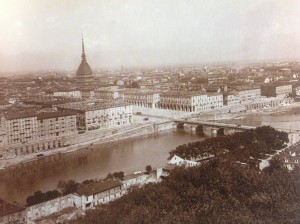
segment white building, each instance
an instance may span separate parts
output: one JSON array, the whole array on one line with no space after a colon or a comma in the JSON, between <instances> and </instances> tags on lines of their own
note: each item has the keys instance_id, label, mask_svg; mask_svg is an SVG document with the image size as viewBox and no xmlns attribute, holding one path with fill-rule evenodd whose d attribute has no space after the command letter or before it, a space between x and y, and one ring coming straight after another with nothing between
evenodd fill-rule
<instances>
[{"instance_id":1,"label":"white building","mask_svg":"<svg viewBox=\"0 0 300 224\"><path fill-rule=\"evenodd\" d=\"M223 107L223 95L219 93L215 93L207 94L202 92L182 91L169 91L160 94L160 100L157 105L157 109L158 108L173 110L177 110L191 112L197 112L210 110L218 108Z\"/></svg>"},{"instance_id":2,"label":"white building","mask_svg":"<svg viewBox=\"0 0 300 224\"><path fill-rule=\"evenodd\" d=\"M61 97L76 98L81 98L82 96L81 97L81 92L77 90L69 90L71 91L65 90L57 90L59 91L54 91L53 94L53 96L57 97Z\"/></svg>"},{"instance_id":3,"label":"white building","mask_svg":"<svg viewBox=\"0 0 300 224\"><path fill-rule=\"evenodd\" d=\"M231 89L228 93L228 95L233 95L238 99L241 104L246 104L255 100L256 99L261 97L261 90L259 87L243 86L239 86Z\"/></svg>"},{"instance_id":4,"label":"white building","mask_svg":"<svg viewBox=\"0 0 300 224\"><path fill-rule=\"evenodd\" d=\"M67 111L58 111L41 113L37 113L34 111L29 111L25 112L11 112L11 114L6 114L0 118L0 158L29 154L36 152L62 147L62 139L66 136L77 134L76 119L75 113Z\"/></svg>"},{"instance_id":5,"label":"white building","mask_svg":"<svg viewBox=\"0 0 300 224\"><path fill-rule=\"evenodd\" d=\"M126 102L136 106L140 106L148 108L155 108L156 104L160 101L160 95L159 93L152 90L134 89L127 89L125 90L119 91L119 95L120 99Z\"/></svg>"},{"instance_id":6,"label":"white building","mask_svg":"<svg viewBox=\"0 0 300 224\"><path fill-rule=\"evenodd\" d=\"M124 102L120 102L114 101L113 102L97 100L98 101L92 101L78 102L66 104L59 106L59 110L66 111L72 111L76 113L77 128L81 130L93 130L101 128L115 127L130 124L132 123L132 116L133 112L132 105Z\"/></svg>"},{"instance_id":7,"label":"white building","mask_svg":"<svg viewBox=\"0 0 300 224\"><path fill-rule=\"evenodd\" d=\"M74 203L77 208L81 208L84 210L94 207L100 204L107 203L120 197L125 193L122 189L122 183L120 180L110 179L108 180L107 180L96 182L91 183L80 188L74 193Z\"/></svg>"},{"instance_id":8,"label":"white building","mask_svg":"<svg viewBox=\"0 0 300 224\"><path fill-rule=\"evenodd\" d=\"M54 213L59 212L66 208L73 207L74 207L74 205L73 194L70 194L63 196L50 200L37 204L29 206L26 209L26 215L28 220L32 221L43 217L48 216Z\"/></svg>"},{"instance_id":9,"label":"white building","mask_svg":"<svg viewBox=\"0 0 300 224\"><path fill-rule=\"evenodd\" d=\"M128 188L132 186L139 186L145 184L149 176L150 175L140 172L138 173L131 174L129 175L125 175L122 181L123 185L124 188Z\"/></svg>"},{"instance_id":10,"label":"white building","mask_svg":"<svg viewBox=\"0 0 300 224\"><path fill-rule=\"evenodd\" d=\"M184 159L176 155L174 155L168 163L170 165L182 166L191 167L198 166L202 163L198 162L191 160Z\"/></svg>"}]
</instances>

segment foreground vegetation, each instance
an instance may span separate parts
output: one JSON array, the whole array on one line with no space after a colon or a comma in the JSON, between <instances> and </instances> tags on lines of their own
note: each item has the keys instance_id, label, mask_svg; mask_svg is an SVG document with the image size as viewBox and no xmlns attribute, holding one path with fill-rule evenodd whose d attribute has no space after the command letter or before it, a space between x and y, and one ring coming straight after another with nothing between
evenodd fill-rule
<instances>
[{"instance_id":1,"label":"foreground vegetation","mask_svg":"<svg viewBox=\"0 0 300 224\"><path fill-rule=\"evenodd\" d=\"M255 169L249 166L241 166L240 164L221 158L223 159L215 159L199 167L184 169L186 168L177 168L171 172L170 176L159 184L149 184L142 188L133 189L129 194L109 204L100 206L95 210L89 210L85 217L79 219L71 222L72 223L88 224L119 223L129 224L138 223L150 224L187 223L293 223L300 223L300 181L299 169L293 172L289 172L277 161L268 169L260 173Z\"/></svg>"},{"instance_id":2,"label":"foreground vegetation","mask_svg":"<svg viewBox=\"0 0 300 224\"><path fill-rule=\"evenodd\" d=\"M120 223L124 224L145 223L169 224L186 223L279 223L300 223L300 169L288 172L281 161L276 157L270 162L270 166L261 171L251 164L242 165L236 161L237 157L234 152L248 155L237 159L249 158L251 156L261 156L265 153L273 152L284 147L287 141L287 135L268 127L264 127L259 129L220 138L209 139L204 143L195 143L181 147L175 150L170 154L179 153L186 158L191 157L199 157L203 155L198 145L205 146L205 151L217 156L199 167L188 168L180 167L175 169L160 184L149 184L141 188L134 188L128 194L117 200L108 204L99 206L96 210L89 210L85 216L71 222L71 224L101 224L105 223L114 224Z\"/></svg>"}]
</instances>

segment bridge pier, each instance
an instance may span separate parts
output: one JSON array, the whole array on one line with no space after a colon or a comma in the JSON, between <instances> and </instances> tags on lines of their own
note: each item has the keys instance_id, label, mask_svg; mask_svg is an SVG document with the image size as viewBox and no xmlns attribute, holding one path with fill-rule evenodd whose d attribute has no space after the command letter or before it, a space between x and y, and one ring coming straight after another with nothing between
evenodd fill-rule
<instances>
[{"instance_id":1,"label":"bridge pier","mask_svg":"<svg viewBox=\"0 0 300 224\"><path fill-rule=\"evenodd\" d=\"M232 134L236 132L240 132L246 130L254 129L257 127L251 126L244 126L233 124L219 123L215 122L211 122L201 121L197 122L185 120L177 120L179 121L174 121L175 124L177 124L177 128L186 129L186 128L191 129L191 132L196 132L199 134L210 136L220 136Z\"/></svg>"},{"instance_id":2,"label":"bridge pier","mask_svg":"<svg viewBox=\"0 0 300 224\"><path fill-rule=\"evenodd\" d=\"M190 127L192 133L196 133L196 126L192 125Z\"/></svg>"}]
</instances>

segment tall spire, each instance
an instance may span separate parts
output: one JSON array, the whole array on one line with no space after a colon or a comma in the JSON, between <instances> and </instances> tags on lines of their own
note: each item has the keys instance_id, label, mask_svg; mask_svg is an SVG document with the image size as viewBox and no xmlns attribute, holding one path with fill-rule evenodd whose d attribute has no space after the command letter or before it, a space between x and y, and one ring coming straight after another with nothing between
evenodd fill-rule
<instances>
[{"instance_id":1,"label":"tall spire","mask_svg":"<svg viewBox=\"0 0 300 224\"><path fill-rule=\"evenodd\" d=\"M82 37L82 57L81 55L82 61L85 61L86 59L85 51L84 47L84 43L83 34Z\"/></svg>"}]
</instances>

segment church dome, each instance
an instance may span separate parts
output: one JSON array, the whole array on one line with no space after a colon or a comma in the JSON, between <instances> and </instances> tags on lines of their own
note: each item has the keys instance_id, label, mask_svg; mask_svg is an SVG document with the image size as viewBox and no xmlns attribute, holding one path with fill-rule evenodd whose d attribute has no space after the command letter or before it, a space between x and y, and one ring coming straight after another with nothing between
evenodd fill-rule
<instances>
[{"instance_id":1,"label":"church dome","mask_svg":"<svg viewBox=\"0 0 300 224\"><path fill-rule=\"evenodd\" d=\"M88 64L86 60L82 60L79 66L77 71L77 75L91 75L92 73L92 71L89 64Z\"/></svg>"}]
</instances>

